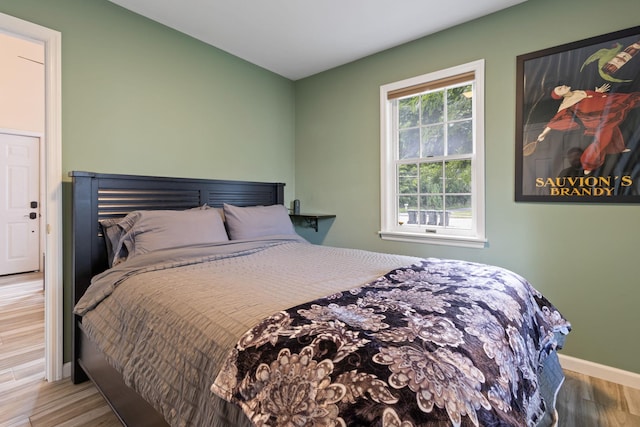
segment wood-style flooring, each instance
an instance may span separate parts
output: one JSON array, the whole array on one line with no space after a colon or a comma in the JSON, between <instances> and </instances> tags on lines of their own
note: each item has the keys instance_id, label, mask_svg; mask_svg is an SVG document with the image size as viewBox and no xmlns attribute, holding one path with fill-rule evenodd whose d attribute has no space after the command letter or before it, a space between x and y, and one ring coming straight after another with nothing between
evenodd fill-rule
<instances>
[{"instance_id":1,"label":"wood-style flooring","mask_svg":"<svg viewBox=\"0 0 640 427\"><path fill-rule=\"evenodd\" d=\"M90 381L74 386L69 379L53 382L44 381L44 295L41 274L32 273L25 275L0 277L0 427L51 427L55 426L76 427L121 427L122 425Z\"/></svg>"},{"instance_id":2,"label":"wood-style flooring","mask_svg":"<svg viewBox=\"0 0 640 427\"><path fill-rule=\"evenodd\" d=\"M55 382L44 382L44 318L42 282L39 274L0 277L0 427L51 427L55 426L76 427L121 427L120 423L101 396L89 381L75 386L67 379ZM640 427L640 390L630 388L567 370L565 382L558 396L559 427Z\"/></svg>"}]
</instances>

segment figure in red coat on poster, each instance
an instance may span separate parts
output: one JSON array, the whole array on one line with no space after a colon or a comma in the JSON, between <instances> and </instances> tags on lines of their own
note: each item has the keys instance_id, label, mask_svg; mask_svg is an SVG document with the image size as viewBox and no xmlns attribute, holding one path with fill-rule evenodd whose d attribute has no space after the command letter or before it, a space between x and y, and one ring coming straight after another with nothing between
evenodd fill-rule
<instances>
[{"instance_id":1,"label":"figure in red coat on poster","mask_svg":"<svg viewBox=\"0 0 640 427\"><path fill-rule=\"evenodd\" d=\"M630 110L640 106L640 92L624 93L607 93L610 88L610 84L605 84L593 90L574 90L569 86L564 85L555 87L550 94L555 99L563 99L558 111L535 141L540 143L551 130L560 131L576 130L582 127L585 135L593 138L593 142L585 149L580 159L585 176L604 164L606 154L625 153L630 151L626 145L619 126L625 119Z\"/></svg>"}]
</instances>

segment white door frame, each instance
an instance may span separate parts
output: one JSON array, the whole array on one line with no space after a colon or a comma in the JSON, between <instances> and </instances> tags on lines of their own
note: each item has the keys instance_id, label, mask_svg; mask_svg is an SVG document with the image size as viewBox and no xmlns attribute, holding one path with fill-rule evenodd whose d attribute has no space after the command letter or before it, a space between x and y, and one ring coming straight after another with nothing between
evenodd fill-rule
<instances>
[{"instance_id":1,"label":"white door frame","mask_svg":"<svg viewBox=\"0 0 640 427\"><path fill-rule=\"evenodd\" d=\"M39 25L0 13L0 31L44 44L45 64L45 105L44 164L43 179L45 196L42 201L44 243L45 319L45 380L54 381L63 378L63 297L62 262L63 258L62 247L62 214L61 107L61 33Z\"/></svg>"}]
</instances>

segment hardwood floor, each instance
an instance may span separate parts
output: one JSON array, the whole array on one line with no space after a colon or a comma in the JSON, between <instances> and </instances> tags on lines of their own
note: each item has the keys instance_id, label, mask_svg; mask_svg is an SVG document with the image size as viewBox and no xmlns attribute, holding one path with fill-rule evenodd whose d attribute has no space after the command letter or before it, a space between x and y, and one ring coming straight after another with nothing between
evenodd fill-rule
<instances>
[{"instance_id":1,"label":"hardwood floor","mask_svg":"<svg viewBox=\"0 0 640 427\"><path fill-rule=\"evenodd\" d=\"M57 426L80 427L122 427L120 423L101 396L90 382L74 386L69 379L54 382L44 381L44 299L41 274L33 274L0 277L0 427L50 427Z\"/></svg>"},{"instance_id":2,"label":"hardwood floor","mask_svg":"<svg viewBox=\"0 0 640 427\"><path fill-rule=\"evenodd\" d=\"M44 324L43 293L41 276L36 273L17 277L0 277L0 427L51 427L55 426L76 427L121 427L120 423L101 396L89 381L75 386L67 379L51 383L44 381ZM567 371L565 382L558 396L559 427L640 427L640 391L581 374Z\"/></svg>"},{"instance_id":3,"label":"hardwood floor","mask_svg":"<svg viewBox=\"0 0 640 427\"><path fill-rule=\"evenodd\" d=\"M559 413L561 427L640 427L640 390L627 387L575 372L565 371L566 379L559 393L557 406Z\"/></svg>"}]
</instances>

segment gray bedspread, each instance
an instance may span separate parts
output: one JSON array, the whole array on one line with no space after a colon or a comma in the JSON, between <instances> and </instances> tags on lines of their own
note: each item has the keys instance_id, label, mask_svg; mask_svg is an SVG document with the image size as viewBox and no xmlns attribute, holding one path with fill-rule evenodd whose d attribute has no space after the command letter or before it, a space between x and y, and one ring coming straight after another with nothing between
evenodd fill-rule
<instances>
[{"instance_id":1,"label":"gray bedspread","mask_svg":"<svg viewBox=\"0 0 640 427\"><path fill-rule=\"evenodd\" d=\"M235 344L262 321L277 313L337 293L369 284L398 269L426 261L417 258L355 250L313 245L292 236L273 236L257 241L234 241L213 245L160 251L133 258L95 277L90 288L75 307L75 313L83 316L83 328L115 368L122 373L125 381L156 408L172 426L252 426L238 405L228 403L211 392L211 387ZM558 377L545 393L545 383L540 384L542 396L535 392L535 399L547 398L549 410L553 410L553 394L562 378L554 358L539 359L538 363L552 362ZM554 325L558 332L568 332L568 324L560 317ZM557 344L548 334L545 340L545 354ZM472 418L462 416L462 426ZM511 281L524 280L513 274ZM546 417L542 426L554 421ZM465 272L460 269L460 281L464 278ZM525 300L533 296L521 295ZM536 299L542 297L534 291Z\"/></svg>"}]
</instances>

